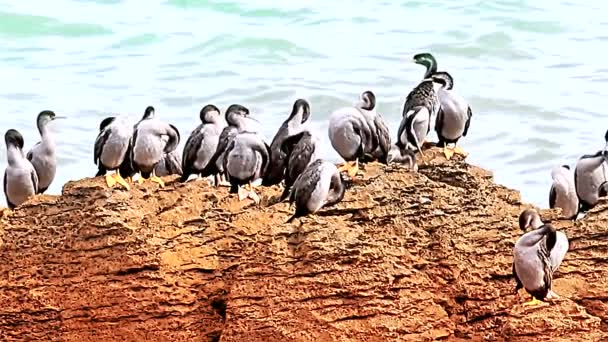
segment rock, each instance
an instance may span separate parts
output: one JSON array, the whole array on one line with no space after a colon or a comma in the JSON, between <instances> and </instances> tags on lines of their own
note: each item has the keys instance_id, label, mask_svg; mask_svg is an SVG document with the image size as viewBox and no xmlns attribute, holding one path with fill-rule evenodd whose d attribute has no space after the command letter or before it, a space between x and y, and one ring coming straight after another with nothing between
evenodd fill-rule
<instances>
[{"instance_id":1,"label":"rock","mask_svg":"<svg viewBox=\"0 0 608 342\"><path fill-rule=\"evenodd\" d=\"M204 182L170 183L163 190L150 183L127 190L105 188L103 177L66 183L62 196L37 196L9 214L0 214L0 340L249 341L401 341L454 340L595 341L608 338L608 252L607 207L603 202L579 222L558 221L557 211L543 210L540 214L568 234L572 246L555 278L555 290L564 300L529 309L520 305L531 298L523 290L516 296L511 275L512 248L520 233L517 217L524 208L519 193L493 183L492 174L458 159L446 162L437 148L426 151L417 173L389 170L377 164L367 165L365 178L352 187L341 204L323 210L314 218L304 218L285 224L292 211L285 203L255 208L251 201L239 202L223 188L213 189ZM278 187L260 189L264 203L281 193Z\"/></svg>"}]
</instances>

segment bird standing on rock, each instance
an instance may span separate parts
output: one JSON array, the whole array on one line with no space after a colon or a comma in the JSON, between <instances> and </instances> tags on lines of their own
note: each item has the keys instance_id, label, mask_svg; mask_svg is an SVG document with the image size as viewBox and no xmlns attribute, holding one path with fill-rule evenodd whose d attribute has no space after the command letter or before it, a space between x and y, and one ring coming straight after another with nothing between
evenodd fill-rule
<instances>
[{"instance_id":1,"label":"bird standing on rock","mask_svg":"<svg viewBox=\"0 0 608 342\"><path fill-rule=\"evenodd\" d=\"M285 187L280 199L281 202L289 196L291 188L298 176L304 172L308 165L317 159L319 139L307 130L286 138L283 142L281 148L285 156L286 161L285 182Z\"/></svg>"},{"instance_id":2,"label":"bird standing on rock","mask_svg":"<svg viewBox=\"0 0 608 342\"><path fill-rule=\"evenodd\" d=\"M369 156L373 158L373 154L377 154L379 160L385 163L390 147L390 135L382 118L376 111L376 98L373 92L367 90L361 94L359 103L353 107L342 108L335 111L330 115L328 133L332 146L346 162L338 169L341 171L346 171L351 178L356 176L359 169L359 162Z\"/></svg>"},{"instance_id":3,"label":"bird standing on rock","mask_svg":"<svg viewBox=\"0 0 608 342\"><path fill-rule=\"evenodd\" d=\"M346 188L350 186L350 180L343 177L341 173L334 164L320 159L317 159L307 167L303 173L298 177L293 185L289 202L291 203L295 202L296 210L294 214L288 219L286 223L290 222L296 218L311 214L318 212L321 208L339 203L343 199Z\"/></svg>"},{"instance_id":4,"label":"bird standing on rock","mask_svg":"<svg viewBox=\"0 0 608 342\"><path fill-rule=\"evenodd\" d=\"M129 191L130 187L123 177L130 175L118 171L119 168L123 168L127 165L130 169L130 147L132 132L132 125L123 117L109 117L104 119L100 124L99 133L95 141L94 150L94 161L98 166L98 172L96 176L105 176L108 187L112 187L118 183ZM107 171L116 171L108 175Z\"/></svg>"},{"instance_id":5,"label":"bird standing on rock","mask_svg":"<svg viewBox=\"0 0 608 342\"><path fill-rule=\"evenodd\" d=\"M180 181L184 182L193 174L201 174L216 152L221 134L226 124L221 116L220 111L215 105L209 104L200 109L200 119L202 123L192 132L184 147L182 161L183 174Z\"/></svg>"},{"instance_id":6,"label":"bird standing on rock","mask_svg":"<svg viewBox=\"0 0 608 342\"><path fill-rule=\"evenodd\" d=\"M148 178L152 181L164 187L164 181L155 175L155 167L161 160L164 154L170 153L175 150L180 140L180 134L176 127L172 125L155 118L155 109L149 105L146 109L142 120L137 124L133 134L132 145L132 162L135 171L140 173L139 184L143 183L144 179Z\"/></svg>"},{"instance_id":7,"label":"bird standing on rock","mask_svg":"<svg viewBox=\"0 0 608 342\"><path fill-rule=\"evenodd\" d=\"M7 160L8 164L4 174L3 188L8 206L11 210L20 205L30 197L34 195L38 192L38 177L35 169L31 162L24 157L23 152L24 140L21 134L17 131L13 129L9 129L5 134L5 140L7 151Z\"/></svg>"},{"instance_id":8,"label":"bird standing on rock","mask_svg":"<svg viewBox=\"0 0 608 342\"><path fill-rule=\"evenodd\" d=\"M56 148L54 137L48 126L49 123L55 120L65 118L57 115L52 111L46 110L39 113L37 117L37 127L41 137L41 141L35 144L25 157L32 163L36 171L39 181L37 193L41 194L46 191L54 179L57 167Z\"/></svg>"},{"instance_id":9,"label":"bird standing on rock","mask_svg":"<svg viewBox=\"0 0 608 342\"><path fill-rule=\"evenodd\" d=\"M556 231L555 227L550 224L543 224L538 213L534 210L528 209L521 213L519 219L520 229L525 232L529 228L534 229L526 233L518 239L513 249L513 274L517 282L516 291L523 287L534 298L523 305L538 305L541 300L559 298L552 290L553 273L557 271L567 252L569 247L568 239L564 233Z\"/></svg>"},{"instance_id":10,"label":"bird standing on rock","mask_svg":"<svg viewBox=\"0 0 608 342\"><path fill-rule=\"evenodd\" d=\"M583 213L593 208L598 202L600 197L605 197L608 193L608 152L606 148L608 147L608 130L605 135L606 144L605 148L592 155L584 155L577 161L574 173L574 180L576 192L579 200L579 213Z\"/></svg>"},{"instance_id":11,"label":"bird standing on rock","mask_svg":"<svg viewBox=\"0 0 608 342\"><path fill-rule=\"evenodd\" d=\"M271 155L270 164L266 174L262 182L262 185L269 186L280 183L284 176L286 169L285 165L288 157L282 149L283 142L289 137L293 136L301 132L303 126L308 120L310 116L310 105L305 99L299 99L294 102L292 110L290 115L282 124L273 139L270 146Z\"/></svg>"},{"instance_id":12,"label":"bird standing on rock","mask_svg":"<svg viewBox=\"0 0 608 342\"><path fill-rule=\"evenodd\" d=\"M456 145L459 139L467 135L470 125L472 116L472 112L470 107L465 100L453 91L453 86L454 82L452 76L446 72L436 72L430 77L433 81L442 85L437 91L440 106L437 115L435 125L435 130L439 139L437 147L443 147L445 156L449 160L455 153L466 157L467 153L462 148ZM454 148L448 148L448 144L454 144Z\"/></svg>"},{"instance_id":13,"label":"bird standing on rock","mask_svg":"<svg viewBox=\"0 0 608 342\"><path fill-rule=\"evenodd\" d=\"M566 218L575 219L578 213L579 205L574 179L574 174L568 165L563 165L553 169L551 173L553 181L550 191L549 200L549 207L554 208L558 207L562 209L562 213Z\"/></svg>"}]
</instances>

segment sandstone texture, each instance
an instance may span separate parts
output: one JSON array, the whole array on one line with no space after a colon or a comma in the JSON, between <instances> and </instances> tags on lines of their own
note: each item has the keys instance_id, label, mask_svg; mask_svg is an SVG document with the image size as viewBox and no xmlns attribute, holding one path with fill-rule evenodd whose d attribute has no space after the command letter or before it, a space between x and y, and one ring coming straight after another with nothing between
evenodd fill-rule
<instances>
[{"instance_id":1,"label":"sandstone texture","mask_svg":"<svg viewBox=\"0 0 608 342\"><path fill-rule=\"evenodd\" d=\"M343 202L316 215L284 223L294 211L285 203L273 204L281 193L280 187L260 188L262 203L258 208L249 200L240 202L224 188L214 189L203 180L180 184L167 177L167 187L160 189L156 183L135 184L130 191L106 188L104 178L91 178L65 184L62 196L36 196L15 211L2 211L0 221L0 341L444 341L486 340L537 341L599 341L608 339L608 206L603 202L579 222L560 220L559 210L540 210L543 220L552 222L570 238L570 250L555 277L554 289L563 299L531 308L520 305L531 298L525 291L514 292L515 282L511 275L512 247L520 234L517 217L525 207L518 192L494 183L491 173L460 160L446 161L437 148L426 151L417 173L375 164L366 165L366 174L348 191Z\"/></svg>"}]
</instances>

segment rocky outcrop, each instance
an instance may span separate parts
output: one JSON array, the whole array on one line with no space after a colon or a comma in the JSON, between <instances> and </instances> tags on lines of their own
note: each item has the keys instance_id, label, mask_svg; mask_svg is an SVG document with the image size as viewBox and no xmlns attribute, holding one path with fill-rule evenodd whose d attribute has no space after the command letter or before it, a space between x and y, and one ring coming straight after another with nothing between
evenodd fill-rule
<instances>
[{"instance_id":1,"label":"rocky outcrop","mask_svg":"<svg viewBox=\"0 0 608 342\"><path fill-rule=\"evenodd\" d=\"M263 189L261 208L248 201L240 202L224 188L217 190L200 181L169 184L162 189L150 182L129 191L107 189L102 178L66 183L61 197L38 196L14 212L5 211L0 219L0 340L125 341L377 341L474 340L595 341L608 338L608 207L602 203L579 222L559 221L558 211L541 210L542 217L565 231L571 240L570 251L556 276L554 288L563 300L531 309L520 305L531 298L522 290L517 296L511 274L512 246L520 234L516 217L527 206L521 203L519 193L494 183L491 173L458 160L447 162L437 151L429 150L416 173L369 164L365 176L350 189L342 203L317 215L284 223L293 211L284 203L272 205L280 193L279 187Z\"/></svg>"}]
</instances>

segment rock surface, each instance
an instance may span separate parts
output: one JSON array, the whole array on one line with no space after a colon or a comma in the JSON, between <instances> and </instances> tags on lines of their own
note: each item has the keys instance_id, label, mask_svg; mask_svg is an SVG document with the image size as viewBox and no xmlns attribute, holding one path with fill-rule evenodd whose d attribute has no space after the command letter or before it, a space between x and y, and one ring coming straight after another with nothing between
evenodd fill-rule
<instances>
[{"instance_id":1,"label":"rock surface","mask_svg":"<svg viewBox=\"0 0 608 342\"><path fill-rule=\"evenodd\" d=\"M449 340L596 341L608 338L608 207L602 203L579 222L559 221L559 211L542 210L541 216L566 232L571 241L570 250L556 276L554 289L563 300L529 309L520 305L531 298L523 290L514 294L515 281L511 277L511 249L520 233L516 218L526 206L520 202L520 193L495 184L490 173L460 161L447 161L435 150L428 151L417 173L368 164L365 176L347 194L343 202L316 215L285 224L292 211L285 203L269 206L281 192L278 187L261 189L262 207L255 207L250 200L240 202L224 188L217 190L200 181L170 184L162 189L150 182L128 191L106 189L103 178L87 179L66 184L61 197L41 196L32 199L16 211L0 213L0 340L131 341L408 341Z\"/></svg>"}]
</instances>

